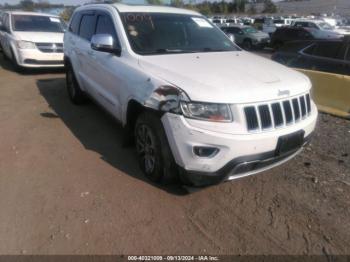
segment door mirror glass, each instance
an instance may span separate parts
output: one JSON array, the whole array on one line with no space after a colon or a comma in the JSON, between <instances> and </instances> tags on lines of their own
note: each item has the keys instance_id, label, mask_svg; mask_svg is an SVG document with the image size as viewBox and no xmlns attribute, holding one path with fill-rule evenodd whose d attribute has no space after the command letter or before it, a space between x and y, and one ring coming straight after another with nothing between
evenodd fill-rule
<instances>
[{"instance_id":1,"label":"door mirror glass","mask_svg":"<svg viewBox=\"0 0 350 262\"><path fill-rule=\"evenodd\" d=\"M119 56L121 52L121 50L120 48L115 46L115 42L112 36L108 34L97 34L93 36L91 40L91 48L94 50L102 52L113 53Z\"/></svg>"}]
</instances>

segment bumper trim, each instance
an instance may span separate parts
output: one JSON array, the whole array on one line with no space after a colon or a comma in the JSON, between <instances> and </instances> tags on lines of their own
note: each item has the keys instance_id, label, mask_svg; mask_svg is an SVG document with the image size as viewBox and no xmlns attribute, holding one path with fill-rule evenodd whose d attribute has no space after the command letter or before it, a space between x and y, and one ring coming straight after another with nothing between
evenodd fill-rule
<instances>
[{"instance_id":1,"label":"bumper trim","mask_svg":"<svg viewBox=\"0 0 350 262\"><path fill-rule=\"evenodd\" d=\"M223 167L215 172L207 173L209 172L188 171L182 168L180 174L181 180L185 183L189 185L200 187L218 184L226 180L235 178L234 176L240 177L244 174L248 174L255 171L263 170L280 162L282 162L300 151L302 147L303 147L309 143L311 138L312 134L311 134L304 138L304 142L302 146L294 150L281 155L276 155L276 150L271 151L257 154L239 157L232 160Z\"/></svg>"}]
</instances>

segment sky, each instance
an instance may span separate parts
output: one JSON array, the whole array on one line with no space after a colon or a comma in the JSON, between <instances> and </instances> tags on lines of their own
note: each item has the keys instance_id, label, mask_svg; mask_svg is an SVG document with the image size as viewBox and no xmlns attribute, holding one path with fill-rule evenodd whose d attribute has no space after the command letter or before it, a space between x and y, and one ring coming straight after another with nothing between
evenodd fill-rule
<instances>
[{"instance_id":1,"label":"sky","mask_svg":"<svg viewBox=\"0 0 350 262\"><path fill-rule=\"evenodd\" d=\"M50 0L48 1L54 4L58 4L75 5L82 4L86 2L91 2L91 0ZM12 4L16 4L21 0L0 0L0 4L3 4L7 2L7 3ZM129 2L135 2L135 4L137 3L144 2L141 0L129 0ZM202 0L196 0L199 2Z\"/></svg>"}]
</instances>

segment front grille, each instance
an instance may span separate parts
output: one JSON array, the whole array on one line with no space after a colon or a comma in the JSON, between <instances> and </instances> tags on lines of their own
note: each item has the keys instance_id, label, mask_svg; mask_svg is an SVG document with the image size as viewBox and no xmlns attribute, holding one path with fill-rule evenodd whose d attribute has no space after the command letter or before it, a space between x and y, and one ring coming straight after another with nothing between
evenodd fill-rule
<instances>
[{"instance_id":1,"label":"front grille","mask_svg":"<svg viewBox=\"0 0 350 262\"><path fill-rule=\"evenodd\" d=\"M42 52L47 53L63 53L63 43L36 43L37 48Z\"/></svg>"},{"instance_id":2,"label":"front grille","mask_svg":"<svg viewBox=\"0 0 350 262\"><path fill-rule=\"evenodd\" d=\"M277 127L283 125L283 117L281 108L280 103L274 103L271 105L274 119L275 127Z\"/></svg>"},{"instance_id":3,"label":"front grille","mask_svg":"<svg viewBox=\"0 0 350 262\"><path fill-rule=\"evenodd\" d=\"M247 121L248 130L253 130L258 128L259 126L258 120L255 108L253 105L252 107L248 107L244 108L245 113Z\"/></svg>"},{"instance_id":4,"label":"front grille","mask_svg":"<svg viewBox=\"0 0 350 262\"><path fill-rule=\"evenodd\" d=\"M261 125L263 129L266 129L271 127L272 126L272 122L270 113L269 106L267 105L262 105L258 107L259 111L259 113L261 121Z\"/></svg>"},{"instance_id":5,"label":"front grille","mask_svg":"<svg viewBox=\"0 0 350 262\"><path fill-rule=\"evenodd\" d=\"M299 98L299 99L301 107L301 114L303 118L306 116L306 107L305 100L304 96L300 97Z\"/></svg>"},{"instance_id":6,"label":"front grille","mask_svg":"<svg viewBox=\"0 0 350 262\"><path fill-rule=\"evenodd\" d=\"M300 110L299 106L298 99L293 99L292 102L293 106L294 116L295 121L298 121L300 118Z\"/></svg>"},{"instance_id":7,"label":"front grille","mask_svg":"<svg viewBox=\"0 0 350 262\"><path fill-rule=\"evenodd\" d=\"M291 106L290 101L283 101L283 107L285 115L287 125L288 124L289 124L293 122L293 115Z\"/></svg>"},{"instance_id":8,"label":"front grille","mask_svg":"<svg viewBox=\"0 0 350 262\"><path fill-rule=\"evenodd\" d=\"M252 105L244 107L244 112L248 131L256 131L268 129L273 128L277 128L282 127L286 125L290 125L305 118L309 116L311 112L311 104L310 95L306 94L289 100L283 100L278 102L268 103L257 105Z\"/></svg>"}]
</instances>

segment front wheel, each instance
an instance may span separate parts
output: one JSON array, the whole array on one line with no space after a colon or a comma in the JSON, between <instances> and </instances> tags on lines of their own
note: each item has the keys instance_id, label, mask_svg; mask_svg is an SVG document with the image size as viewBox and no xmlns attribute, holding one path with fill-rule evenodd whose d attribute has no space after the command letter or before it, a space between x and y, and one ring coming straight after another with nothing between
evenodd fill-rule
<instances>
[{"instance_id":1,"label":"front wheel","mask_svg":"<svg viewBox=\"0 0 350 262\"><path fill-rule=\"evenodd\" d=\"M166 184L174 183L177 181L178 173L178 167L174 160L163 126L158 116L149 112L144 112L138 118L135 127L135 136L136 150L138 155L140 168L148 179L154 182Z\"/></svg>"}]
</instances>

